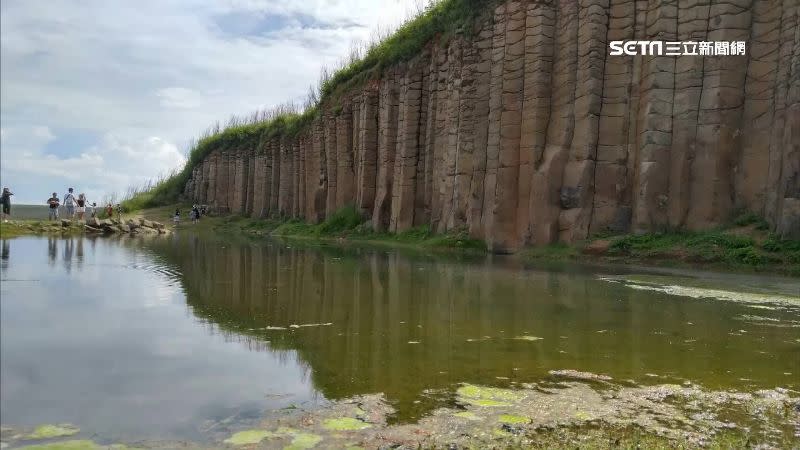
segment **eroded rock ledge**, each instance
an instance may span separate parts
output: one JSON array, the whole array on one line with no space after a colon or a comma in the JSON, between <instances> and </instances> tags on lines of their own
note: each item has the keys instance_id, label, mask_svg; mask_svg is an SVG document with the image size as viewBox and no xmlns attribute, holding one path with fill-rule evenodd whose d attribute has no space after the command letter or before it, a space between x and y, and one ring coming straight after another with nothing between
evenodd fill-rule
<instances>
[{"instance_id":1,"label":"eroded rock ledge","mask_svg":"<svg viewBox=\"0 0 800 450\"><path fill-rule=\"evenodd\" d=\"M800 7L797 0L658 2L628 0L508 0L477 19L474 28L442 45L434 41L409 62L384 70L382 77L321 104L319 117L296 136L265 137L257 144L230 145L213 151L195 168L184 192L194 201L211 205L218 211L261 217L292 217L317 223L349 203L354 204L377 230L401 231L428 223L436 232L467 228L473 237L485 240L494 252L510 252L525 245L580 240L597 231L640 232L667 228L706 229L727 221L735 210L746 209L765 216L776 233L797 238L800 234ZM747 41L747 55L716 57L684 56L608 56L607 41L645 39L672 41Z\"/></svg>"}]
</instances>

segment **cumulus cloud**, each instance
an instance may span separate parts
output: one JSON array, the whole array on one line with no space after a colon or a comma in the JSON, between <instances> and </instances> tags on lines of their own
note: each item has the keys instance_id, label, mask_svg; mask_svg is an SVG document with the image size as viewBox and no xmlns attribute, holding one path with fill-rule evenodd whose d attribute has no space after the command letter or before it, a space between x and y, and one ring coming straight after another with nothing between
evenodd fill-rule
<instances>
[{"instance_id":1,"label":"cumulus cloud","mask_svg":"<svg viewBox=\"0 0 800 450\"><path fill-rule=\"evenodd\" d=\"M216 120L225 121L230 114L240 114L300 97L315 83L322 65L332 65L347 53L353 40L367 40L375 28L390 28L400 23L420 0L225 0L213 3L202 0L143 0L135 2L44 0L11 0L0 2L0 115L2 134L0 177L5 184L17 186L17 201L38 201L40 186L66 182L81 173L93 176L88 182L97 195L120 191L179 166L184 160L182 153L190 139ZM91 143L73 138L77 135L94 137ZM24 192L36 188L30 196Z\"/></svg>"}]
</instances>

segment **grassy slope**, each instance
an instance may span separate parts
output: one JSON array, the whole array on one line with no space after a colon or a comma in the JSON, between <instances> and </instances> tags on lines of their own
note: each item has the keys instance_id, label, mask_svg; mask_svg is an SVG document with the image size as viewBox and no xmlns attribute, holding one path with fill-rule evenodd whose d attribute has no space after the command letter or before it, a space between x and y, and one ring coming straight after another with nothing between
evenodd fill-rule
<instances>
[{"instance_id":1,"label":"grassy slope","mask_svg":"<svg viewBox=\"0 0 800 450\"><path fill-rule=\"evenodd\" d=\"M281 136L290 137L302 133L317 115L319 105L324 104L337 112L341 95L372 79L379 78L385 69L419 55L425 47L437 37L442 44L457 33L471 32L474 17L488 10L498 0L442 0L427 8L424 12L402 26L393 34L370 48L363 58L352 61L337 71L329 78L322 80L319 89L321 97L318 103L311 105L301 113L283 113L264 121L235 125L200 139L190 151L188 161L182 170L145 191L136 193L133 197L123 201L123 207L128 211L133 211L167 205L177 202L194 168L213 150L225 150L246 147L261 150L262 143L267 139Z\"/></svg>"}]
</instances>

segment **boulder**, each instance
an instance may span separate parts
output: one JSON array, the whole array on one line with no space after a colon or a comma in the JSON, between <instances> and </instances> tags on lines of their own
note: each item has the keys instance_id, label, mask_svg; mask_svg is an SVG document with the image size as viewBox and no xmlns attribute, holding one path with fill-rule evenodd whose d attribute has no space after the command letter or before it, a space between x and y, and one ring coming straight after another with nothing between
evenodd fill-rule
<instances>
[{"instance_id":1,"label":"boulder","mask_svg":"<svg viewBox=\"0 0 800 450\"><path fill-rule=\"evenodd\" d=\"M602 255L608 252L611 245L611 241L607 240L597 240L588 244L583 250L583 254L594 255Z\"/></svg>"},{"instance_id":2,"label":"boulder","mask_svg":"<svg viewBox=\"0 0 800 450\"><path fill-rule=\"evenodd\" d=\"M69 227L72 225L72 221L68 219L62 219L61 222L62 227Z\"/></svg>"}]
</instances>

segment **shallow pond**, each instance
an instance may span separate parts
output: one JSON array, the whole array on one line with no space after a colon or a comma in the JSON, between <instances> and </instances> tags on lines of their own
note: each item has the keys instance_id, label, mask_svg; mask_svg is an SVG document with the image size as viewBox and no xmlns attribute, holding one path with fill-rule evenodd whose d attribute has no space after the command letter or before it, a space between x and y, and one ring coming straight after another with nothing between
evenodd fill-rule
<instances>
[{"instance_id":1,"label":"shallow pond","mask_svg":"<svg viewBox=\"0 0 800 450\"><path fill-rule=\"evenodd\" d=\"M529 267L512 257L443 255L358 247L345 248L289 242L240 240L179 233L162 239L20 238L3 241L0 292L0 412L4 426L29 427L44 423L71 423L104 441L147 439L205 439L217 425L255 420L271 409L314 406L360 394L383 393L395 411L389 419L398 423L416 421L439 407L453 404L460 383L508 387L541 380L557 369L590 372L641 385L691 382L709 389L747 391L779 387L800 390L800 284L798 280L775 277L567 265Z\"/></svg>"}]
</instances>

